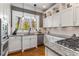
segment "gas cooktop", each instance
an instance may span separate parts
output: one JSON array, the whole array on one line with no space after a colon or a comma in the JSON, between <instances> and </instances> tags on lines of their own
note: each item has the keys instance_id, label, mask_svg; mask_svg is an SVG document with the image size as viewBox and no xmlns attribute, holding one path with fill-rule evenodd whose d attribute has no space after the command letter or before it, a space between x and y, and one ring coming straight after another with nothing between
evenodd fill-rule
<instances>
[{"instance_id":1,"label":"gas cooktop","mask_svg":"<svg viewBox=\"0 0 79 59\"><path fill-rule=\"evenodd\" d=\"M79 37L78 37L74 39L73 38L69 38L62 40L57 41L57 43L64 46L74 50L77 51L79 51Z\"/></svg>"}]
</instances>

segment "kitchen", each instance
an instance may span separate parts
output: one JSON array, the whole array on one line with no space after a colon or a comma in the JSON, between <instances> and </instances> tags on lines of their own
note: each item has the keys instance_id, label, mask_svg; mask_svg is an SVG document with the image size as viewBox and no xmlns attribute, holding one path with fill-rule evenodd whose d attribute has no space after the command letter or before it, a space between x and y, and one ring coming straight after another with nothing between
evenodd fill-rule
<instances>
[{"instance_id":1,"label":"kitchen","mask_svg":"<svg viewBox=\"0 0 79 59\"><path fill-rule=\"evenodd\" d=\"M1 37L0 35L0 55L3 56L79 56L79 32L78 34L79 30L79 3L34 3L36 4L32 3L10 3L12 4L8 3L0 3L0 26L1 24L0 28L1 32L0 33Z\"/></svg>"}]
</instances>

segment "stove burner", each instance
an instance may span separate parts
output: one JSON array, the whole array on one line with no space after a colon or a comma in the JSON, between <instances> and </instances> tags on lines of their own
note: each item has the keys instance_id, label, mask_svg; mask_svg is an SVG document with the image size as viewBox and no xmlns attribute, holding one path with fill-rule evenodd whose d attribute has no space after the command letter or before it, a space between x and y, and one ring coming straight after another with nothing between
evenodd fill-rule
<instances>
[{"instance_id":1,"label":"stove burner","mask_svg":"<svg viewBox=\"0 0 79 59\"><path fill-rule=\"evenodd\" d=\"M79 38L74 39L72 38L68 38L64 40L57 41L57 43L64 46L74 50L77 51L79 51Z\"/></svg>"}]
</instances>

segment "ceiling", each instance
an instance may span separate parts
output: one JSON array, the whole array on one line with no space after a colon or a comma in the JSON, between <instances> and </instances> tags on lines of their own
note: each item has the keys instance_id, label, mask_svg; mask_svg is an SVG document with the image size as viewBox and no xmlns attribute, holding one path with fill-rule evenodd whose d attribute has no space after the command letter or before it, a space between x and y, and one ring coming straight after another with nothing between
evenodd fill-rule
<instances>
[{"instance_id":1,"label":"ceiling","mask_svg":"<svg viewBox=\"0 0 79 59\"><path fill-rule=\"evenodd\" d=\"M36 7L36 11L37 10L45 11L55 4L56 3L35 3L36 5L35 9ZM24 5L28 5L30 7L34 8L34 3L28 3Z\"/></svg>"},{"instance_id":2,"label":"ceiling","mask_svg":"<svg viewBox=\"0 0 79 59\"><path fill-rule=\"evenodd\" d=\"M36 11L35 10L39 12L39 11L44 12L45 11L54 5L56 4L54 3L24 3L24 7L27 9L32 10ZM15 3L13 4L14 6L23 7L23 4L21 3ZM34 4L36 4L36 7L34 7Z\"/></svg>"}]
</instances>

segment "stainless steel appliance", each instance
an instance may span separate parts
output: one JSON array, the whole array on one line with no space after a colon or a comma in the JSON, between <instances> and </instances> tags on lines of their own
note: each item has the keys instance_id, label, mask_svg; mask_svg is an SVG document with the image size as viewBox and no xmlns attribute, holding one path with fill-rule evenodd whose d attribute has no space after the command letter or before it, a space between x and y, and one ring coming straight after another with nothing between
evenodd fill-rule
<instances>
[{"instance_id":1,"label":"stainless steel appliance","mask_svg":"<svg viewBox=\"0 0 79 59\"><path fill-rule=\"evenodd\" d=\"M8 24L5 18L0 18L0 55L2 56L7 55L8 51Z\"/></svg>"},{"instance_id":2,"label":"stainless steel appliance","mask_svg":"<svg viewBox=\"0 0 79 59\"><path fill-rule=\"evenodd\" d=\"M79 51L79 37L75 37L77 38L69 38L62 40L57 41L57 43L64 46L76 51Z\"/></svg>"},{"instance_id":3,"label":"stainless steel appliance","mask_svg":"<svg viewBox=\"0 0 79 59\"><path fill-rule=\"evenodd\" d=\"M43 44L44 38L44 34L40 33L37 35L37 44L39 45L43 45L44 43Z\"/></svg>"}]
</instances>

